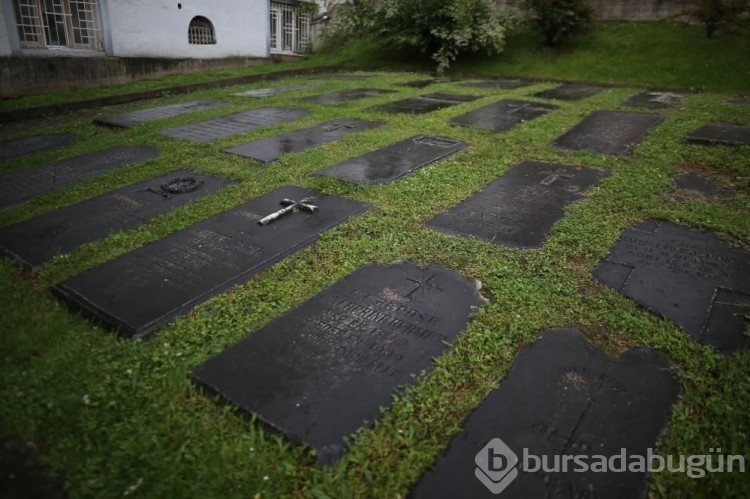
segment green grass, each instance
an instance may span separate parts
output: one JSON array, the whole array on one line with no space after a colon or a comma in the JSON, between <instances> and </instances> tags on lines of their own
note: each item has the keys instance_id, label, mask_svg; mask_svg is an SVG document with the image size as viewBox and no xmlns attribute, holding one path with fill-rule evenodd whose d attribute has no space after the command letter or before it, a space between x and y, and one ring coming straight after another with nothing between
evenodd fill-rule
<instances>
[{"instance_id":1,"label":"green grass","mask_svg":"<svg viewBox=\"0 0 750 499\"><path fill-rule=\"evenodd\" d=\"M747 435L750 424L750 352L723 357L701 346L671 322L656 317L592 279L591 272L625 228L646 218L668 220L717 232L746 248L750 247L750 148L706 147L684 144L683 135L708 121L750 123L750 106L728 105L728 93L692 94L675 109L663 111L667 121L650 133L630 158L557 150L549 143L592 110L621 108L620 102L652 82L608 90L579 102L557 102L561 109L502 134L448 125L449 118L508 96L517 98L555 85L546 82L511 91L486 91L443 82L428 89L481 95L482 99L422 116L385 115L363 111L371 105L425 92L397 85L419 75L379 73L365 82L330 80L325 88L388 87L399 92L335 107L299 102L296 97L317 93L316 89L256 101L231 96L232 88L101 109L102 115L188 100L217 98L233 105L118 131L92 126L89 113L72 114L37 131L70 131L80 137L73 147L0 164L0 174L121 143L154 145L163 151L160 159L38 197L28 203L0 211L0 227L160 174L187 167L237 180L236 185L128 231L119 233L54 259L36 278L24 275L7 259L0 260L0 435L18 436L38 443L45 460L64 482L69 497L403 497L445 449L470 411L502 380L518 352L543 328L578 327L596 345L614 355L634 346L647 345L671 360L683 389L657 450L662 454L701 454L714 447L750 458ZM402 259L440 264L482 282L486 303L464 333L415 386L399 392L372 428L364 427L351 438L351 448L337 466L319 467L311 453L205 396L188 381L187 371L368 262L386 263ZM288 183L372 203L372 211L323 235L318 242L179 318L146 343L121 339L66 310L49 295L48 286ZM610 177L569 208L542 249L519 250L429 230L424 222L471 195L519 162L531 159L592 166L611 172ZM387 186L360 187L313 175L323 168L416 133L445 135L470 142L469 149ZM220 152L224 147L342 116L381 120L385 126L263 165ZM240 135L208 145L187 143L157 135L158 129L264 105L301 105L313 111L309 118ZM682 474L657 473L651 476L651 493L658 497L747 497L750 483L743 474L716 474L697 480ZM670 180L686 167L697 168L727 183L735 195L729 199L678 201ZM30 132L23 125L4 127L4 138ZM261 88L267 82L241 88Z\"/></svg>"}]
</instances>

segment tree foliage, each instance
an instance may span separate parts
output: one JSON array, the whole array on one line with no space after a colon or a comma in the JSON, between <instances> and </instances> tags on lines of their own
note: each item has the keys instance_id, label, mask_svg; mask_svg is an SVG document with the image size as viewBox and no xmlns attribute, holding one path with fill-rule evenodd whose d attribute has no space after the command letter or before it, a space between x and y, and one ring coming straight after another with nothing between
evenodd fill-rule
<instances>
[{"instance_id":1,"label":"tree foliage","mask_svg":"<svg viewBox=\"0 0 750 499\"><path fill-rule=\"evenodd\" d=\"M689 11L692 17L696 19L704 25L707 37L711 38L716 30L720 27L727 27L738 24L747 18L750 7L750 0L693 0L692 5Z\"/></svg>"},{"instance_id":2,"label":"tree foliage","mask_svg":"<svg viewBox=\"0 0 750 499\"><path fill-rule=\"evenodd\" d=\"M593 9L587 0L526 0L525 7L532 12L531 24L542 34L546 45L557 46L563 43L566 39L584 32L590 27L593 19Z\"/></svg>"}]
</instances>

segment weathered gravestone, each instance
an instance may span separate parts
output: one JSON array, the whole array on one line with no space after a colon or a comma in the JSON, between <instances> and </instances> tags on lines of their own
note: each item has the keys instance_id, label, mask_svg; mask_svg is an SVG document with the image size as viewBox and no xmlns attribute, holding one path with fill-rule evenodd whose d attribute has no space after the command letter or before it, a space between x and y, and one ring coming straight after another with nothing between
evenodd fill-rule
<instances>
[{"instance_id":1,"label":"weathered gravestone","mask_svg":"<svg viewBox=\"0 0 750 499\"><path fill-rule=\"evenodd\" d=\"M518 100L503 100L476 109L462 115L452 118L451 122L456 124L487 129L499 132L507 131L519 124L544 115L558 108L558 106Z\"/></svg>"},{"instance_id":2,"label":"weathered gravestone","mask_svg":"<svg viewBox=\"0 0 750 499\"><path fill-rule=\"evenodd\" d=\"M531 81L515 79L498 79L496 80L487 80L483 81L462 83L462 86L489 89L505 89L510 90L531 85Z\"/></svg>"},{"instance_id":3,"label":"weathered gravestone","mask_svg":"<svg viewBox=\"0 0 750 499\"><path fill-rule=\"evenodd\" d=\"M676 104L680 103L683 98L683 95L666 92L644 92L633 96L632 96L623 102L624 105L635 107L644 107L652 109L660 109L673 107Z\"/></svg>"},{"instance_id":4,"label":"weathered gravestone","mask_svg":"<svg viewBox=\"0 0 750 499\"><path fill-rule=\"evenodd\" d=\"M137 124L169 118L185 114L189 114L219 107L227 105L225 103L208 99L207 101L201 101L189 102L152 108L139 110L115 116L94 119L93 122L98 125L122 128L127 128Z\"/></svg>"},{"instance_id":5,"label":"weathered gravestone","mask_svg":"<svg viewBox=\"0 0 750 499\"><path fill-rule=\"evenodd\" d=\"M309 128L301 129L288 132L225 149L225 152L257 160L265 163L269 163L279 158L281 154L299 152L340 139L347 135L357 133L378 127L382 123L350 118L341 118L324 122Z\"/></svg>"},{"instance_id":6,"label":"weathered gravestone","mask_svg":"<svg viewBox=\"0 0 750 499\"><path fill-rule=\"evenodd\" d=\"M582 198L585 190L601 181L609 174L603 171L584 167L532 161L526 161L516 165L504 175L452 209L428 222L429 226L447 232L460 235L472 235L502 245L525 247L541 246L549 234L554 223L563 217L565 206Z\"/></svg>"},{"instance_id":7,"label":"weathered gravestone","mask_svg":"<svg viewBox=\"0 0 750 499\"><path fill-rule=\"evenodd\" d=\"M450 138L433 136L417 135L386 147L343 162L320 172L321 175L327 176L350 182L361 184L386 184L395 180L429 164L442 159L468 146L465 142Z\"/></svg>"},{"instance_id":8,"label":"weathered gravestone","mask_svg":"<svg viewBox=\"0 0 750 499\"><path fill-rule=\"evenodd\" d=\"M0 208L23 202L33 197L59 188L68 186L105 172L157 158L159 154L158 150L149 147L137 146L117 146L108 149L66 159L51 163L47 165L28 168L18 171L8 173L0 177Z\"/></svg>"},{"instance_id":9,"label":"weathered gravestone","mask_svg":"<svg viewBox=\"0 0 750 499\"><path fill-rule=\"evenodd\" d=\"M390 90L367 88L360 88L322 94L305 97L302 100L313 102L318 104L331 105L338 105L343 103L367 98L395 92L396 91Z\"/></svg>"},{"instance_id":10,"label":"weathered gravestone","mask_svg":"<svg viewBox=\"0 0 750 499\"><path fill-rule=\"evenodd\" d=\"M367 111L372 111L394 113L424 114L456 105L460 103L470 102L482 97L478 96L464 94L442 93L431 93L412 98L403 99L367 108Z\"/></svg>"},{"instance_id":11,"label":"weathered gravestone","mask_svg":"<svg viewBox=\"0 0 750 499\"><path fill-rule=\"evenodd\" d=\"M202 122L180 126L159 131L163 135L175 138L205 143L212 142L217 140L264 127L289 122L309 116L309 111L299 108L289 108L267 107L239 113Z\"/></svg>"},{"instance_id":12,"label":"weathered gravestone","mask_svg":"<svg viewBox=\"0 0 750 499\"><path fill-rule=\"evenodd\" d=\"M398 85L414 88L424 88L431 85L443 82L442 80L436 79L425 79L421 80L416 80L402 83Z\"/></svg>"},{"instance_id":13,"label":"weathered gravestone","mask_svg":"<svg viewBox=\"0 0 750 499\"><path fill-rule=\"evenodd\" d=\"M232 94L233 96L246 97L261 98L270 97L294 91L316 88L322 85L320 84L307 84L305 85L301 85L285 86L266 88L249 90Z\"/></svg>"},{"instance_id":14,"label":"weathered gravestone","mask_svg":"<svg viewBox=\"0 0 750 499\"><path fill-rule=\"evenodd\" d=\"M633 299L649 310L673 321L702 344L713 345L718 351L726 353L749 348L750 342L744 334L746 323L743 316L750 313L750 252L737 248L713 234L665 222L648 221L624 231L608 255L594 272L594 277L600 282Z\"/></svg>"},{"instance_id":15,"label":"weathered gravestone","mask_svg":"<svg viewBox=\"0 0 750 499\"><path fill-rule=\"evenodd\" d=\"M646 498L650 458L681 388L669 371L670 363L651 349L641 347L629 350L615 359L610 358L590 344L578 330L545 330L519 354L505 379L469 417L463 425L464 430L453 438L448 451L420 480L411 494L412 498L492 498L503 491L503 497L522 498Z\"/></svg>"},{"instance_id":16,"label":"weathered gravestone","mask_svg":"<svg viewBox=\"0 0 750 499\"><path fill-rule=\"evenodd\" d=\"M363 80L368 79L373 77L373 75L362 74L340 73L330 73L326 74L322 74L309 77L312 79L330 79L353 80Z\"/></svg>"},{"instance_id":17,"label":"weathered gravestone","mask_svg":"<svg viewBox=\"0 0 750 499\"><path fill-rule=\"evenodd\" d=\"M731 190L725 187L718 182L705 175L693 172L685 172L677 178L674 182L675 187L681 191L687 198L694 197L721 198L727 197L731 195Z\"/></svg>"},{"instance_id":18,"label":"weathered gravestone","mask_svg":"<svg viewBox=\"0 0 750 499\"><path fill-rule=\"evenodd\" d=\"M726 124L709 124L701 127L685 136L686 140L691 143L705 145L716 145L714 144L739 146L746 145L750 145L750 127L741 126Z\"/></svg>"},{"instance_id":19,"label":"weathered gravestone","mask_svg":"<svg viewBox=\"0 0 750 499\"><path fill-rule=\"evenodd\" d=\"M0 249L26 269L36 271L56 255L67 253L85 243L101 239L114 232L130 229L150 219L215 192L226 184L222 179L183 170L118 189L94 198L44 214L32 219L0 229Z\"/></svg>"},{"instance_id":20,"label":"weathered gravestone","mask_svg":"<svg viewBox=\"0 0 750 499\"><path fill-rule=\"evenodd\" d=\"M373 264L366 265L196 368L190 375L196 382L286 435L291 440L304 443L316 449L319 462L329 463L340 457L344 450L344 439L368 421L372 423L379 415L379 407L389 405L397 387L415 383L414 375L431 368L433 358L441 354L466 326L473 309L482 303L475 284L454 271L434 265L422 268L407 262L385 266Z\"/></svg>"},{"instance_id":21,"label":"weathered gravestone","mask_svg":"<svg viewBox=\"0 0 750 499\"><path fill-rule=\"evenodd\" d=\"M360 202L334 196L320 195L299 187L286 186L133 251L54 286L53 291L70 305L127 337L143 337L154 332L171 320L238 283L243 282L287 256L314 242L321 233L366 210L368 206ZM259 222L275 213L276 220L261 226ZM302 205L315 208L306 210Z\"/></svg>"},{"instance_id":22,"label":"weathered gravestone","mask_svg":"<svg viewBox=\"0 0 750 499\"><path fill-rule=\"evenodd\" d=\"M57 134L48 134L23 137L6 141L0 143L0 160L63 147L70 144L74 140L75 136L71 134L63 133Z\"/></svg>"},{"instance_id":23,"label":"weathered gravestone","mask_svg":"<svg viewBox=\"0 0 750 499\"><path fill-rule=\"evenodd\" d=\"M567 132L555 140L554 144L560 148L572 150L587 150L599 153L626 156L632 154L632 148L640 142L650 129L664 121L662 116L653 114L633 112L609 111L595 111L589 115Z\"/></svg>"},{"instance_id":24,"label":"weathered gravestone","mask_svg":"<svg viewBox=\"0 0 750 499\"><path fill-rule=\"evenodd\" d=\"M552 89L542 91L532 94L533 96L541 98L571 101L578 100L592 96L606 89L604 87L577 85L579 84L564 84Z\"/></svg>"}]
</instances>

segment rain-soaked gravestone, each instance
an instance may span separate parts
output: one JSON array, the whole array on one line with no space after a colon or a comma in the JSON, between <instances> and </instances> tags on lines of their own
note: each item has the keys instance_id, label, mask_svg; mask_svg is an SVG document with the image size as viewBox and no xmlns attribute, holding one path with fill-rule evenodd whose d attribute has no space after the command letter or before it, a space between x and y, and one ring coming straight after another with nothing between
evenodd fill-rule
<instances>
[{"instance_id":1,"label":"rain-soaked gravestone","mask_svg":"<svg viewBox=\"0 0 750 499\"><path fill-rule=\"evenodd\" d=\"M399 100L367 108L367 111L372 111L394 113L425 114L462 103L473 101L482 97L473 95L448 93L431 93L416 97Z\"/></svg>"},{"instance_id":2,"label":"rain-soaked gravestone","mask_svg":"<svg viewBox=\"0 0 750 499\"><path fill-rule=\"evenodd\" d=\"M633 96L632 96L623 102L624 105L635 107L644 107L652 109L658 109L669 108L681 102L684 97L682 95L668 92L644 92Z\"/></svg>"},{"instance_id":3,"label":"rain-soaked gravestone","mask_svg":"<svg viewBox=\"0 0 750 499\"><path fill-rule=\"evenodd\" d=\"M127 128L142 123L175 117L180 115L194 113L227 105L222 102L211 100L204 101L196 101L145 109L130 112L115 116L94 119L94 124L119 128Z\"/></svg>"},{"instance_id":4,"label":"rain-soaked gravestone","mask_svg":"<svg viewBox=\"0 0 750 499\"><path fill-rule=\"evenodd\" d=\"M32 219L0 229L0 250L9 255L25 269L36 271L56 255L67 253L88 242L95 241L115 232L130 229L150 219L215 192L226 184L222 179L203 175L187 170L183 170L118 189L94 198L44 214Z\"/></svg>"},{"instance_id":5,"label":"rain-soaked gravestone","mask_svg":"<svg viewBox=\"0 0 750 499\"><path fill-rule=\"evenodd\" d=\"M475 109L463 115L451 118L451 122L459 125L470 126L501 132L507 131L519 124L544 115L558 108L558 106L533 102L514 100L504 100Z\"/></svg>"},{"instance_id":6,"label":"rain-soaked gravestone","mask_svg":"<svg viewBox=\"0 0 750 499\"><path fill-rule=\"evenodd\" d=\"M703 174L692 172L685 172L677 178L674 182L675 187L688 197L724 198L731 195L731 190L726 187L717 181Z\"/></svg>"},{"instance_id":7,"label":"rain-soaked gravestone","mask_svg":"<svg viewBox=\"0 0 750 499\"><path fill-rule=\"evenodd\" d=\"M0 177L0 208L23 202L35 196L82 181L96 175L127 166L154 159L159 156L159 151L150 147L136 146L118 146L111 148L62 160L42 166L28 168L18 171L8 173Z\"/></svg>"},{"instance_id":8,"label":"rain-soaked gravestone","mask_svg":"<svg viewBox=\"0 0 750 499\"><path fill-rule=\"evenodd\" d=\"M727 353L748 348L750 342L744 334L746 323L743 316L750 313L750 252L734 247L728 242L711 233L666 222L648 221L624 231L608 255L594 272L594 277L600 282L633 299L649 310L673 321L702 344L711 345L721 352Z\"/></svg>"},{"instance_id":9,"label":"rain-soaked gravestone","mask_svg":"<svg viewBox=\"0 0 750 499\"><path fill-rule=\"evenodd\" d=\"M360 74L344 73L331 73L327 74L322 74L309 77L311 79L330 79L353 80L363 80L368 79L373 77L373 75Z\"/></svg>"},{"instance_id":10,"label":"rain-soaked gravestone","mask_svg":"<svg viewBox=\"0 0 750 499\"><path fill-rule=\"evenodd\" d=\"M75 136L71 134L62 133L50 134L28 136L6 141L0 143L0 159L5 159L35 153L67 146L74 140Z\"/></svg>"},{"instance_id":11,"label":"rain-soaked gravestone","mask_svg":"<svg viewBox=\"0 0 750 499\"><path fill-rule=\"evenodd\" d=\"M302 90L316 88L323 84L307 84L305 85L298 85L274 87L249 90L241 92L234 93L231 95L242 97L265 98L299 90Z\"/></svg>"},{"instance_id":12,"label":"rain-soaked gravestone","mask_svg":"<svg viewBox=\"0 0 750 499\"><path fill-rule=\"evenodd\" d=\"M343 162L320 172L321 175L327 176L350 182L361 184L386 184L395 180L429 164L444 158L469 146L465 142L451 138L425 135L417 135L383 148Z\"/></svg>"},{"instance_id":13,"label":"rain-soaked gravestone","mask_svg":"<svg viewBox=\"0 0 750 499\"><path fill-rule=\"evenodd\" d=\"M359 100L367 98L395 92L392 90L369 88L361 88L357 89L352 89L304 97L302 100L313 102L318 104L331 105L337 105L352 101Z\"/></svg>"},{"instance_id":14,"label":"rain-soaked gravestone","mask_svg":"<svg viewBox=\"0 0 750 499\"><path fill-rule=\"evenodd\" d=\"M584 167L532 161L525 161L514 166L507 173L452 209L428 222L429 226L452 234L471 235L502 245L525 247L541 246L547 238L554 223L564 216L564 210L567 205L582 198L585 190L599 182L609 174L603 171Z\"/></svg>"},{"instance_id":15,"label":"rain-soaked gravestone","mask_svg":"<svg viewBox=\"0 0 750 499\"><path fill-rule=\"evenodd\" d=\"M303 151L309 148L335 141L348 135L372 129L378 127L382 123L350 118L341 118L324 122L309 128L301 129L288 132L225 149L225 152L257 160L265 163L269 163L277 159L283 154Z\"/></svg>"},{"instance_id":16,"label":"rain-soaked gravestone","mask_svg":"<svg viewBox=\"0 0 750 499\"><path fill-rule=\"evenodd\" d=\"M513 79L497 79L495 80L488 80L462 83L462 86L487 89L503 89L510 90L531 85L533 82L527 80Z\"/></svg>"},{"instance_id":17,"label":"rain-soaked gravestone","mask_svg":"<svg viewBox=\"0 0 750 499\"><path fill-rule=\"evenodd\" d=\"M414 383L416 374L431 368L433 358L441 354L466 326L474 308L483 304L475 283L455 272L436 265L421 268L412 263L403 262L390 265L368 264L194 369L190 375L196 382L286 435L291 440L304 443L317 450L318 462L329 463L339 458L345 448L344 439L368 422L372 423L379 415L379 408L390 404L397 387Z\"/></svg>"},{"instance_id":18,"label":"rain-soaked gravestone","mask_svg":"<svg viewBox=\"0 0 750 499\"><path fill-rule=\"evenodd\" d=\"M431 85L444 82L438 79L424 79L422 80L415 80L399 84L400 86L404 86L412 88L417 88L421 89Z\"/></svg>"},{"instance_id":19,"label":"rain-soaked gravestone","mask_svg":"<svg viewBox=\"0 0 750 499\"><path fill-rule=\"evenodd\" d=\"M301 108L264 107L251 110L205 121L167 129L160 131L161 134L175 138L205 143L228 137L260 128L289 122L309 116L309 111Z\"/></svg>"},{"instance_id":20,"label":"rain-soaked gravestone","mask_svg":"<svg viewBox=\"0 0 750 499\"><path fill-rule=\"evenodd\" d=\"M599 153L626 156L632 154L632 148L639 143L652 128L665 120L659 115L646 113L615 111L594 111L571 129L554 141L555 145L563 149L576 150L587 150Z\"/></svg>"},{"instance_id":21,"label":"rain-soaked gravestone","mask_svg":"<svg viewBox=\"0 0 750 499\"><path fill-rule=\"evenodd\" d=\"M133 251L54 286L52 291L70 305L124 336L133 338L144 337L156 331L175 317L184 314L201 303L264 270L285 257L314 242L321 233L366 210L367 204L337 196L321 195L296 186L286 186Z\"/></svg>"},{"instance_id":22,"label":"rain-soaked gravestone","mask_svg":"<svg viewBox=\"0 0 750 499\"><path fill-rule=\"evenodd\" d=\"M714 145L714 144L739 146L744 145L750 145L750 127L739 126L728 124L709 124L701 127L686 135L685 139L691 143L705 145Z\"/></svg>"},{"instance_id":23,"label":"rain-soaked gravestone","mask_svg":"<svg viewBox=\"0 0 750 499\"><path fill-rule=\"evenodd\" d=\"M569 101L579 100L590 97L606 89L604 87L580 85L576 84L564 84L557 87L532 94L533 96L541 98Z\"/></svg>"},{"instance_id":24,"label":"rain-soaked gravestone","mask_svg":"<svg viewBox=\"0 0 750 499\"><path fill-rule=\"evenodd\" d=\"M495 497L502 491L502 497L525 498L646 498L650 458L681 389L669 370L669 361L645 346L632 349L612 359L590 344L578 330L545 330L518 355L508 374L462 425L463 431L454 437L447 452L422 477L411 494L413 498Z\"/></svg>"}]
</instances>

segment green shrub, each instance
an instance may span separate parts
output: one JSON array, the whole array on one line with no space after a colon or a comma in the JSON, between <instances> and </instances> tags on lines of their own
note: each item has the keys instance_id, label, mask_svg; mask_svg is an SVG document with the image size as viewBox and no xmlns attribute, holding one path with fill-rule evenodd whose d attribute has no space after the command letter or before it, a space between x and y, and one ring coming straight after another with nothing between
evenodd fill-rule
<instances>
[{"instance_id":1,"label":"green shrub","mask_svg":"<svg viewBox=\"0 0 750 499\"><path fill-rule=\"evenodd\" d=\"M746 20L750 6L750 0L693 0L689 13L692 17L704 24L707 38L711 38L716 29L722 26L728 27L739 24Z\"/></svg>"},{"instance_id":2,"label":"green shrub","mask_svg":"<svg viewBox=\"0 0 750 499\"><path fill-rule=\"evenodd\" d=\"M545 44L552 46L560 45L567 39L573 36L584 32L590 27L593 17L593 9L587 0L526 0L525 7L532 12L532 24L542 34Z\"/></svg>"}]
</instances>

